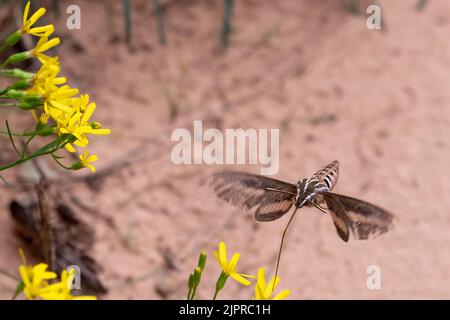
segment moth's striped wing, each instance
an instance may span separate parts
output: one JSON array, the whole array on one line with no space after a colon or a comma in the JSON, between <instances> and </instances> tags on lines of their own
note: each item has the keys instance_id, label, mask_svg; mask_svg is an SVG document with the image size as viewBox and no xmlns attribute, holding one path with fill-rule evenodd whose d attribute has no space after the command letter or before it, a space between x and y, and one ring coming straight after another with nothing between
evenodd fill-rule
<instances>
[{"instance_id":1,"label":"moth's striped wing","mask_svg":"<svg viewBox=\"0 0 450 320\"><path fill-rule=\"evenodd\" d=\"M295 201L295 197L297 190L295 185L267 177L238 172L228 171L213 174L212 185L217 196L233 205L246 210L255 211L255 219L258 221L271 221L279 218L285 214L291 208ZM267 189L279 190L284 192L279 192Z\"/></svg>"},{"instance_id":2,"label":"moth's striped wing","mask_svg":"<svg viewBox=\"0 0 450 320\"><path fill-rule=\"evenodd\" d=\"M363 240L373 238L390 230L393 224L393 215L385 210L374 205L361 200L333 193L328 193L323 193L324 198L330 211L335 226L340 237L347 242L349 238L349 230L351 230L354 238Z\"/></svg>"},{"instance_id":3,"label":"moth's striped wing","mask_svg":"<svg viewBox=\"0 0 450 320\"><path fill-rule=\"evenodd\" d=\"M329 211L337 232L340 237L343 241L348 242L349 238L349 225L353 225L352 224L347 217L345 208L339 200L327 193L328 194L323 194L324 200L326 201Z\"/></svg>"},{"instance_id":4,"label":"moth's striped wing","mask_svg":"<svg viewBox=\"0 0 450 320\"><path fill-rule=\"evenodd\" d=\"M331 191L337 183L339 175L339 164L336 160L331 163L322 169L316 172L313 176L314 177L318 179L319 181L323 181L328 187Z\"/></svg>"}]
</instances>

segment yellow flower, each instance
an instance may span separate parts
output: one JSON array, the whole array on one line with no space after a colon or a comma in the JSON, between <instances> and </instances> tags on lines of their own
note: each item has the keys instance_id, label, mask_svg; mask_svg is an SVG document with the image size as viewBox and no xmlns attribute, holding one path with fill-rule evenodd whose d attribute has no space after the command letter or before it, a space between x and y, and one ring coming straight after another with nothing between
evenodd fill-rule
<instances>
[{"instance_id":1,"label":"yellow flower","mask_svg":"<svg viewBox=\"0 0 450 320\"><path fill-rule=\"evenodd\" d=\"M99 158L95 155L89 155L87 150L86 152L85 150L84 154L83 154L79 156L81 165L88 168L94 173L96 171L94 166L89 163L99 160L97 159Z\"/></svg>"},{"instance_id":2,"label":"yellow flower","mask_svg":"<svg viewBox=\"0 0 450 320\"><path fill-rule=\"evenodd\" d=\"M90 99L88 94L83 94L78 98L74 98L73 101L73 106L76 111L85 112L88 106L90 105L89 100Z\"/></svg>"},{"instance_id":3,"label":"yellow flower","mask_svg":"<svg viewBox=\"0 0 450 320\"><path fill-rule=\"evenodd\" d=\"M264 268L260 268L258 271L257 280L255 287L255 297L253 297L257 300L282 300L286 298L291 292L290 290L285 290L279 293L272 298L273 291L276 287L280 281L279 277L272 278L268 285L266 285L266 281L264 273ZM275 280L275 285L274 283Z\"/></svg>"},{"instance_id":4,"label":"yellow flower","mask_svg":"<svg viewBox=\"0 0 450 320\"><path fill-rule=\"evenodd\" d=\"M75 275L75 269L71 269L69 273L65 270L63 270L60 281L49 285L48 280L56 279L57 277L56 273L47 271L48 265L43 263L40 263L35 266L28 266L26 263L26 259L23 252L20 248L19 250L22 260L22 265L18 268L24 285L24 291L27 299L32 300L38 298L46 300L95 300L96 296L73 296L70 292Z\"/></svg>"},{"instance_id":5,"label":"yellow flower","mask_svg":"<svg viewBox=\"0 0 450 320\"><path fill-rule=\"evenodd\" d=\"M95 110L97 104L93 103L89 103L86 107L82 107L78 106L81 110L85 108L85 112L76 111L72 114L61 117L59 119L55 119L57 122L58 134L70 134L77 138L74 144L81 147L85 147L88 145L89 141L86 134L105 135L110 133L110 129L102 129L100 124L96 122L89 122L90 118ZM66 144L66 148L70 153L75 151L74 147L70 144ZM72 99L72 103L74 100L77 105L76 99ZM83 99L88 101L88 98L84 97Z\"/></svg>"},{"instance_id":6,"label":"yellow flower","mask_svg":"<svg viewBox=\"0 0 450 320\"><path fill-rule=\"evenodd\" d=\"M73 296L70 291L71 291L71 287L75 276L75 271L76 270L72 269L68 272L64 269L61 274L61 281L50 285L40 291L40 297L45 300L95 300L98 299L94 296Z\"/></svg>"},{"instance_id":7,"label":"yellow flower","mask_svg":"<svg viewBox=\"0 0 450 320\"><path fill-rule=\"evenodd\" d=\"M46 81L44 87L36 86L37 92L41 95L44 102L44 112L41 117L41 123L47 123L48 118L51 117L56 121L57 121L66 114L72 114L73 111L71 105L71 98L78 93L78 89L74 88L71 88L67 85L59 87L55 86L52 81Z\"/></svg>"},{"instance_id":8,"label":"yellow flower","mask_svg":"<svg viewBox=\"0 0 450 320\"><path fill-rule=\"evenodd\" d=\"M23 34L27 34L34 35L40 37L47 37L54 32L54 26L51 24L45 26L35 27L31 28L37 21L37 20L43 16L46 12L45 8L41 8L37 11L29 18L28 17L30 6L30 0L26 6L24 10L23 17L23 27L19 30Z\"/></svg>"},{"instance_id":9,"label":"yellow flower","mask_svg":"<svg viewBox=\"0 0 450 320\"><path fill-rule=\"evenodd\" d=\"M39 296L42 289L48 286L47 280L55 279L58 276L53 272L47 271L48 265L43 263L38 264L35 266L28 266L26 263L26 259L24 253L20 248L19 252L21 256L22 260L22 264L19 268L19 272L24 285L24 291L27 299L34 299Z\"/></svg>"},{"instance_id":10,"label":"yellow flower","mask_svg":"<svg viewBox=\"0 0 450 320\"><path fill-rule=\"evenodd\" d=\"M37 44L35 48L30 51L31 56L38 58L41 62L42 63L52 58L42 53L56 46L60 43L60 39L58 37L50 39L49 41L48 37L43 36L45 37L41 37Z\"/></svg>"},{"instance_id":11,"label":"yellow flower","mask_svg":"<svg viewBox=\"0 0 450 320\"><path fill-rule=\"evenodd\" d=\"M48 89L53 90L57 87L56 86L64 84L66 81L66 77L56 77L60 71L59 61L57 57L51 58L45 62L32 78L31 81L32 87L26 91L29 93L40 93L45 92L46 88L50 88Z\"/></svg>"},{"instance_id":12,"label":"yellow flower","mask_svg":"<svg viewBox=\"0 0 450 320\"><path fill-rule=\"evenodd\" d=\"M250 285L250 281L244 278L245 277L250 278L254 278L254 276L243 274L236 272L236 266L238 261L240 257L240 253L235 253L232 258L228 263L226 252L226 246L224 242L219 242L219 252L215 251L214 250L214 254L218 261L221 267L223 272L238 282L246 286Z\"/></svg>"}]
</instances>

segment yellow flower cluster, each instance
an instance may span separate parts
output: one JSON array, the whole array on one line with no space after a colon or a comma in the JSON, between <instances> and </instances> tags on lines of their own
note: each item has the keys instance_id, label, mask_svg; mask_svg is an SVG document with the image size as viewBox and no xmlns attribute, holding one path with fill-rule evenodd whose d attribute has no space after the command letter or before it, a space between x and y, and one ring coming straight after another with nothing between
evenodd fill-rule
<instances>
[{"instance_id":1,"label":"yellow flower cluster","mask_svg":"<svg viewBox=\"0 0 450 320\"><path fill-rule=\"evenodd\" d=\"M43 100L43 110L39 117L33 109L33 115L36 121L46 124L50 118L56 123L56 133L58 136L70 134L75 138L73 145L69 142L65 146L69 152L76 152L74 145L84 149L89 143L88 135L107 135L111 130L102 128L101 124L90 120L96 106L95 102L90 102L87 94L76 96L79 92L78 88L73 88L66 84L66 78L58 76L60 71L59 61L58 57L51 57L44 54L44 52L54 47L60 43L59 38L48 39L54 31L53 25L49 25L40 27L32 27L37 21L41 17L45 14L45 9L41 8L28 18L30 3L29 1L24 9L23 26L20 32L36 36L40 38L35 48L29 51L30 56L37 58L43 65L31 80L31 86L26 92L30 94L36 94ZM72 168L76 169L81 166L90 168L95 173L95 168L89 163L98 159L96 155L87 156L87 150L84 155L80 156L80 162Z\"/></svg>"},{"instance_id":2,"label":"yellow flower cluster","mask_svg":"<svg viewBox=\"0 0 450 320\"><path fill-rule=\"evenodd\" d=\"M255 293L254 300L282 300L286 298L290 294L290 290L285 290L272 297L273 291L277 286L280 280L278 276L276 278L274 277L270 280L269 284L266 284L265 274L264 276L265 271L263 267L258 270L257 281L255 288Z\"/></svg>"},{"instance_id":3,"label":"yellow flower cluster","mask_svg":"<svg viewBox=\"0 0 450 320\"><path fill-rule=\"evenodd\" d=\"M223 272L238 282L246 286L250 285L251 282L244 278L254 278L254 276L238 273L236 270L237 263L240 257L240 253L235 253L230 261L227 260L226 246L224 242L219 242L219 251L214 251L214 254L219 263L221 267Z\"/></svg>"},{"instance_id":4,"label":"yellow flower cluster","mask_svg":"<svg viewBox=\"0 0 450 320\"><path fill-rule=\"evenodd\" d=\"M60 281L52 283L48 282L57 278L56 272L47 271L48 265L44 263L40 263L34 266L27 265L25 256L22 250L19 250L22 260L22 264L19 268L23 289L27 299L32 300L36 299L51 300L95 300L96 296L74 296L69 292L75 276L74 269L71 269L68 273L65 269L62 273Z\"/></svg>"},{"instance_id":5,"label":"yellow flower cluster","mask_svg":"<svg viewBox=\"0 0 450 320\"><path fill-rule=\"evenodd\" d=\"M50 25L38 27L32 27L37 21L40 18L46 13L46 8L41 8L37 11L29 18L28 18L30 6L30 2L28 2L24 10L23 19L23 26L20 30L22 34L28 34L41 37L47 37L55 31L53 25Z\"/></svg>"},{"instance_id":6,"label":"yellow flower cluster","mask_svg":"<svg viewBox=\"0 0 450 320\"><path fill-rule=\"evenodd\" d=\"M220 265L222 269L223 274L232 278L238 282L246 286L250 285L252 283L245 278L255 278L254 276L238 273L236 270L237 263L240 257L240 253L235 253L230 261L227 260L226 246L224 242L219 242L219 251L214 251L214 254ZM273 291L279 283L279 277L271 279L268 285L266 285L266 281L264 273L264 268L260 268L258 272L257 278L257 282L255 286L255 293L254 300L281 300L286 298L290 294L290 290L285 290L276 295L272 298ZM222 285L219 287L223 287L223 283ZM217 296L217 290L215 296Z\"/></svg>"}]
</instances>

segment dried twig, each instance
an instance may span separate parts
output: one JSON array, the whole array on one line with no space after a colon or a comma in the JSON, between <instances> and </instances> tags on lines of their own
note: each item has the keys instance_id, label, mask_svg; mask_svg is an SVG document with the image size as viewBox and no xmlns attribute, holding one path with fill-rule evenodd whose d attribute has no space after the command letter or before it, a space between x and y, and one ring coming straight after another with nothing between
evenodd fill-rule
<instances>
[{"instance_id":1,"label":"dried twig","mask_svg":"<svg viewBox=\"0 0 450 320\"><path fill-rule=\"evenodd\" d=\"M38 204L40 217L40 221L42 229L41 235L42 246L43 244L44 261L50 266L49 270L54 270L55 256L55 252L53 244L53 237L50 224L50 214L48 202L46 197L45 190L47 186L45 179L41 179L41 182L36 185L36 191L38 200Z\"/></svg>"},{"instance_id":2,"label":"dried twig","mask_svg":"<svg viewBox=\"0 0 450 320\"><path fill-rule=\"evenodd\" d=\"M13 280L18 282L19 280L20 282L20 278L9 272L5 270L0 268L0 275L3 275Z\"/></svg>"}]
</instances>

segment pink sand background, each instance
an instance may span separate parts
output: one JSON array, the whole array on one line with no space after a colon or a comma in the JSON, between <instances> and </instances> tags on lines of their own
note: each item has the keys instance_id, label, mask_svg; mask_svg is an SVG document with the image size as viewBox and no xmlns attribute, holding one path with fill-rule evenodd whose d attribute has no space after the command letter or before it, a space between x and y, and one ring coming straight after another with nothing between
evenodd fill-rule
<instances>
[{"instance_id":1,"label":"pink sand background","mask_svg":"<svg viewBox=\"0 0 450 320\"><path fill-rule=\"evenodd\" d=\"M100 276L110 290L105 299L175 299L185 297L187 276L195 266L199 249L208 251L209 259L198 298L209 299L220 270L212 254L219 241L226 241L230 251L241 252L240 271L254 274L261 265L273 272L280 236L288 216L272 223L256 223L253 217L218 200L204 183L208 174L224 168L203 165L175 166L170 160L172 130L181 127L192 129L193 121L203 119L210 128L281 128L280 169L277 178L295 182L336 158L341 163L341 176L335 191L379 204L396 214L396 229L372 241L342 242L336 234L330 218L313 209L303 209L292 225L282 260L280 288L292 289L291 299L377 299L450 298L450 211L450 143L448 138L450 121L450 2L431 0L424 11L417 11L412 0L381 1L386 31L371 31L366 28L365 19L345 12L338 1L264 1L260 0L236 1L231 45L226 55L218 53L218 41L222 12L222 1L168 1L166 9L167 47L159 45L150 1L133 1L133 38L131 50L123 41L122 9L118 1L62 1L63 16L55 24L63 43L58 47L64 73L73 85L90 94L97 104L96 118L114 131L109 137L97 139L90 148L101 157L97 166L100 172L113 166L114 170L92 188L49 165L48 170L60 179L61 188L98 214L79 209L80 216L94 226L97 233L93 254L105 269ZM20 261L16 250L22 244L15 236L7 207L10 199L20 192L0 186L0 268L15 274ZM78 4L82 11L82 30L66 30L64 11L68 4ZM252 296L252 290L230 281L220 297L246 299ZM382 272L382 290L368 290L366 268L378 264ZM17 283L0 275L0 298L9 299ZM23 169L9 171L5 176L10 181L17 181L25 174ZM171 121L168 94L176 104L179 114ZM258 167L230 166L234 169L258 173ZM98 216L111 218L117 227L113 228ZM121 159L132 159L132 165L124 165ZM55 21L50 13L46 19Z\"/></svg>"}]
</instances>

